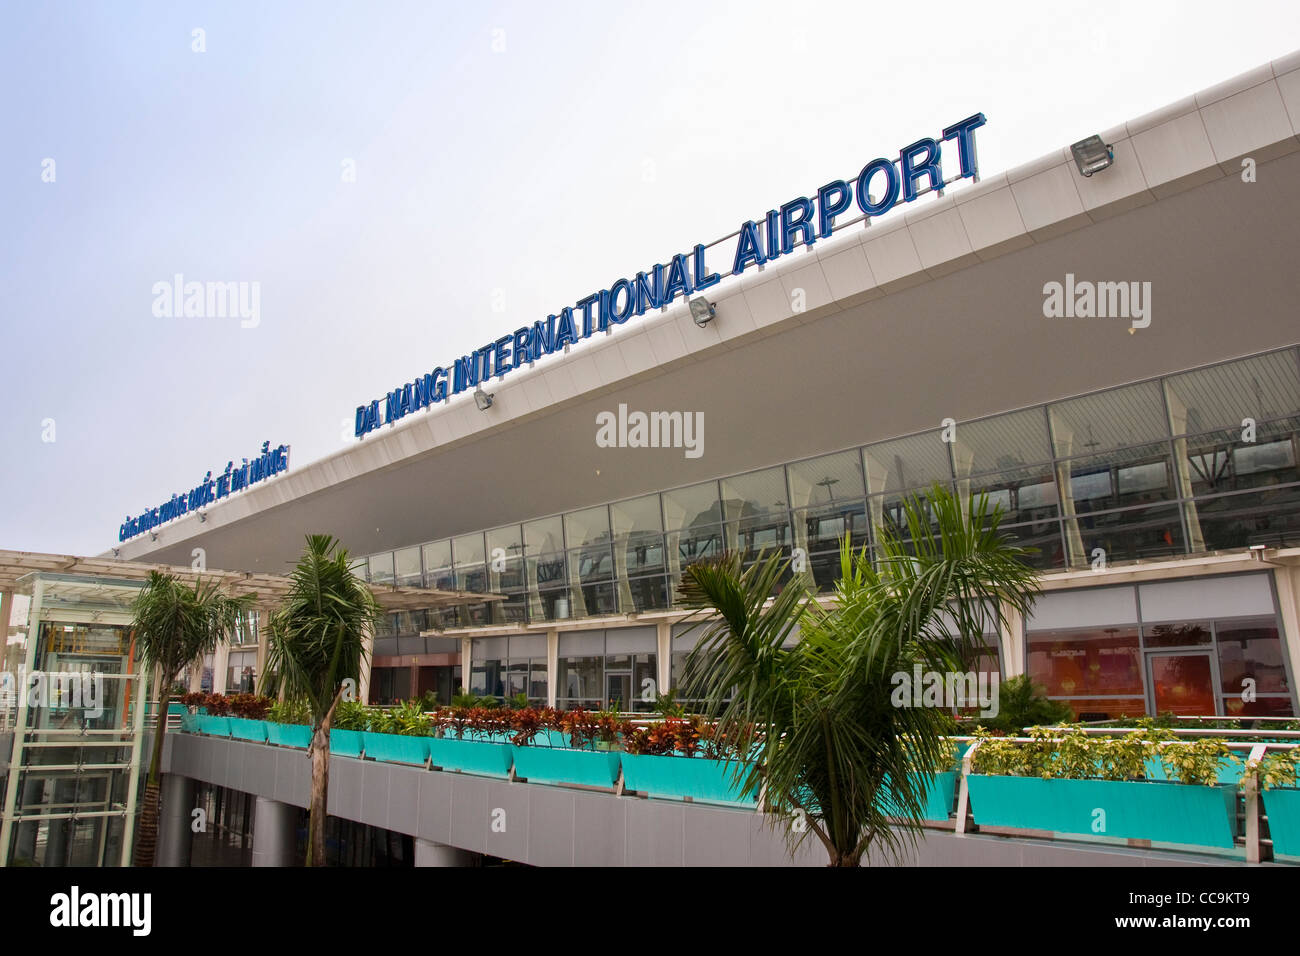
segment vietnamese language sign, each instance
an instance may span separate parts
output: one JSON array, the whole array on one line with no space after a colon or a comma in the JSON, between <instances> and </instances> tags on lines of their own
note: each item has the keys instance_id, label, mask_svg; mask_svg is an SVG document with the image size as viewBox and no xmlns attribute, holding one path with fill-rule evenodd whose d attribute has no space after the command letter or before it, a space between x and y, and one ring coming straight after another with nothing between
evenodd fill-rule
<instances>
[{"instance_id":1,"label":"vietnamese language sign","mask_svg":"<svg viewBox=\"0 0 1300 956\"><path fill-rule=\"evenodd\" d=\"M526 365L599 332L606 332L651 309L666 307L679 295L688 297L721 281L722 276L708 270L705 245L696 243L692 252L675 254L667 265L658 264L630 279L622 277L605 289L592 293L547 318L503 336L445 367L439 367L356 409L355 436L360 438L380 427ZM750 265L760 266L792 252L798 242L809 247L832 234L836 217L847 214L855 202L866 218L880 216L900 202L911 202L925 191L941 192L945 185L942 169L942 143L954 141L962 178L976 178L978 171L974 134L987 120L980 112L944 129L940 139L924 138L902 149L897 159L877 158L868 163L854 181L834 180L818 189L815 198L798 197L741 226L729 275L740 275Z\"/></svg>"},{"instance_id":2,"label":"vietnamese language sign","mask_svg":"<svg viewBox=\"0 0 1300 956\"><path fill-rule=\"evenodd\" d=\"M147 510L132 519L129 515L119 529L119 541L124 541L150 530L172 519L190 513L288 469L289 446L283 444L274 449L270 448L269 441L263 443L260 455L252 460L244 458L240 467L235 469L232 461L227 463L225 471L214 479L210 470L199 485L187 493L173 494L170 499L159 506Z\"/></svg>"}]
</instances>

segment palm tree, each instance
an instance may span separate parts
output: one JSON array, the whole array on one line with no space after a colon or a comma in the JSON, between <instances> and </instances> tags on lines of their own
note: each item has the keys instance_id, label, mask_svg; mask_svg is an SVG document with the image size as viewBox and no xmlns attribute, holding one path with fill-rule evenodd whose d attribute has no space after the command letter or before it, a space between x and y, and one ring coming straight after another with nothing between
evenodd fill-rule
<instances>
[{"instance_id":1,"label":"palm tree","mask_svg":"<svg viewBox=\"0 0 1300 956\"><path fill-rule=\"evenodd\" d=\"M710 614L701 640L687 661L687 697L705 700L706 715L731 734L742 756L761 738L761 756L735 766L736 779L750 795L762 789L773 825L785 820L791 852L811 833L824 845L832 866L857 866L870 849L896 861L918 837L926 789L952 758L945 736L953 731L947 709L894 704L897 675L921 670L958 671L983 643L983 635L1004 625L1007 607L1027 612L1037 590L1035 573L1022 559L1026 552L998 530L1000 510L990 512L986 496L965 503L938 485L922 499L914 496L904 502L905 529L880 528L874 567L865 548L854 554L845 538L841 545L841 573L832 607L822 608L795 581L770 599L784 567L779 553L743 569L738 554L687 567L680 590L684 604ZM797 624L801 641L791 649L782 646Z\"/></svg>"},{"instance_id":2,"label":"palm tree","mask_svg":"<svg viewBox=\"0 0 1300 956\"><path fill-rule=\"evenodd\" d=\"M160 770L166 727L167 700L170 689L181 669L214 649L250 607L251 597L229 597L214 583L205 583L199 577L191 588L174 575L151 571L147 583L133 602L134 640L147 670L158 671L156 727L141 816L133 852L134 866L152 866L156 847L159 808Z\"/></svg>"},{"instance_id":3,"label":"palm tree","mask_svg":"<svg viewBox=\"0 0 1300 956\"><path fill-rule=\"evenodd\" d=\"M324 833L328 784L330 731L336 709L350 681L354 688L361 675L365 634L378 626L382 612L368 585L351 570L347 552L329 535L310 535L302 556L291 576L291 586L278 610L271 616L267 669L276 673L287 698L305 700L312 718L313 736L308 752L313 766L306 865L326 866Z\"/></svg>"}]
</instances>

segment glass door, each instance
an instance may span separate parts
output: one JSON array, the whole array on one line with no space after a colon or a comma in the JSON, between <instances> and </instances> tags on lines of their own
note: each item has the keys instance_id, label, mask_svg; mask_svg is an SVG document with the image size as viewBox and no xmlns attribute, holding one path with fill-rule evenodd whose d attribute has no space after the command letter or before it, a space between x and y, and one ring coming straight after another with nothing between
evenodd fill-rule
<instances>
[{"instance_id":1,"label":"glass door","mask_svg":"<svg viewBox=\"0 0 1300 956\"><path fill-rule=\"evenodd\" d=\"M632 675L630 671L606 671L606 707L622 711L632 710Z\"/></svg>"},{"instance_id":2,"label":"glass door","mask_svg":"<svg viewBox=\"0 0 1300 956\"><path fill-rule=\"evenodd\" d=\"M1147 694L1151 714L1171 713L1181 716L1210 716L1218 714L1216 689L1218 685L1216 662L1209 651L1175 651L1171 652L1148 652L1146 660L1148 681Z\"/></svg>"}]
</instances>

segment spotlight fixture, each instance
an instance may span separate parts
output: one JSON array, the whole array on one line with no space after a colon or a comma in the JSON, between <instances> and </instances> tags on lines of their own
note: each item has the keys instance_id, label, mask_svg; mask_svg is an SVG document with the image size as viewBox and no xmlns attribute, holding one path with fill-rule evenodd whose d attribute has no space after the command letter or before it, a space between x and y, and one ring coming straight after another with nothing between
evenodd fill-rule
<instances>
[{"instance_id":1,"label":"spotlight fixture","mask_svg":"<svg viewBox=\"0 0 1300 956\"><path fill-rule=\"evenodd\" d=\"M202 523L206 522L206 512L201 511L198 513L200 522Z\"/></svg>"},{"instance_id":2,"label":"spotlight fixture","mask_svg":"<svg viewBox=\"0 0 1300 956\"><path fill-rule=\"evenodd\" d=\"M150 530L150 536L152 541L156 541L158 539L158 535L154 532Z\"/></svg>"},{"instance_id":3,"label":"spotlight fixture","mask_svg":"<svg viewBox=\"0 0 1300 956\"><path fill-rule=\"evenodd\" d=\"M1103 142L1100 136L1094 135L1071 145L1071 151L1079 172L1085 177L1089 177L1096 172L1106 169L1113 164L1114 160L1113 146Z\"/></svg>"},{"instance_id":4,"label":"spotlight fixture","mask_svg":"<svg viewBox=\"0 0 1300 956\"><path fill-rule=\"evenodd\" d=\"M703 328L715 317L715 304L702 297L692 297L688 302L691 315L696 325Z\"/></svg>"},{"instance_id":5,"label":"spotlight fixture","mask_svg":"<svg viewBox=\"0 0 1300 956\"><path fill-rule=\"evenodd\" d=\"M480 411L485 411L493 405L494 397L494 393L485 392L480 385L474 392L474 398L476 405Z\"/></svg>"}]
</instances>

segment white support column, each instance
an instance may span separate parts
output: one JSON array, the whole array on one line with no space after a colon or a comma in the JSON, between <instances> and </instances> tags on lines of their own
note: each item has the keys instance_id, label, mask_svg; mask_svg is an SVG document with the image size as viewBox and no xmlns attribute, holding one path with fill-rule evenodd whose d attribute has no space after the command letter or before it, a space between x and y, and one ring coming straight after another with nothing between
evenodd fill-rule
<instances>
[{"instance_id":1,"label":"white support column","mask_svg":"<svg viewBox=\"0 0 1300 956\"><path fill-rule=\"evenodd\" d=\"M672 624L668 622L657 622L657 678L659 694L667 694L671 686Z\"/></svg>"},{"instance_id":2,"label":"white support column","mask_svg":"<svg viewBox=\"0 0 1300 956\"><path fill-rule=\"evenodd\" d=\"M547 641L547 706L556 707L558 671L558 649L559 633L558 628L551 628L546 631Z\"/></svg>"},{"instance_id":3,"label":"white support column","mask_svg":"<svg viewBox=\"0 0 1300 956\"><path fill-rule=\"evenodd\" d=\"M125 820L122 842L121 866L130 866L140 778L144 716L148 694L149 674L142 662L138 665L136 695L133 717L132 738ZM163 713L159 719L165 723L167 702L164 696ZM155 727L154 733L160 733L160 727Z\"/></svg>"},{"instance_id":4,"label":"white support column","mask_svg":"<svg viewBox=\"0 0 1300 956\"><path fill-rule=\"evenodd\" d=\"M454 691L453 696L463 691L467 692L470 688L471 680L472 638L465 636L461 636L461 668L462 672L461 687Z\"/></svg>"},{"instance_id":5,"label":"white support column","mask_svg":"<svg viewBox=\"0 0 1300 956\"><path fill-rule=\"evenodd\" d=\"M363 634L363 652L360 667L358 694L358 700L364 703L369 703L369 692L371 679L372 661L374 650L374 631L367 627Z\"/></svg>"},{"instance_id":6,"label":"white support column","mask_svg":"<svg viewBox=\"0 0 1300 956\"><path fill-rule=\"evenodd\" d=\"M1300 681L1300 567L1279 566L1274 568L1273 574L1284 633L1282 637L1283 646L1290 665L1292 681ZM1291 689L1296 694L1294 682Z\"/></svg>"},{"instance_id":7,"label":"white support column","mask_svg":"<svg viewBox=\"0 0 1300 956\"><path fill-rule=\"evenodd\" d=\"M230 644L224 640L216 647L213 657L213 693L225 694L227 690L227 677L229 662Z\"/></svg>"},{"instance_id":8,"label":"white support column","mask_svg":"<svg viewBox=\"0 0 1300 956\"><path fill-rule=\"evenodd\" d=\"M28 696L23 686L27 678L35 668L35 655L39 634L39 622L43 601L44 581L38 576L33 585L33 591L29 608L28 627L24 668L18 679L19 697L3 810L0 814L0 866L8 866L13 817L15 813L19 781L23 776L23 744L27 729L28 713Z\"/></svg>"},{"instance_id":9,"label":"white support column","mask_svg":"<svg viewBox=\"0 0 1300 956\"><path fill-rule=\"evenodd\" d=\"M1006 618L1006 625L999 634L1004 678L1008 678L1021 675L1024 671L1024 618L1016 608L1004 603L1003 612Z\"/></svg>"}]
</instances>

